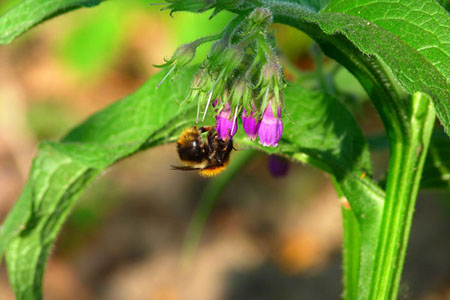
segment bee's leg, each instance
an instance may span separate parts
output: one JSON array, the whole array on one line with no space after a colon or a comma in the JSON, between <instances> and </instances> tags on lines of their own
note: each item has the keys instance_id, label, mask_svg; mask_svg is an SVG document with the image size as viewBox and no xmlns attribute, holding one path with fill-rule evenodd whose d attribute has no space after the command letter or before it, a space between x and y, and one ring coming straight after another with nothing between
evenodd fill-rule
<instances>
[{"instance_id":1,"label":"bee's leg","mask_svg":"<svg viewBox=\"0 0 450 300\"><path fill-rule=\"evenodd\" d=\"M171 169L173 170L190 171L195 171L203 169L201 168L190 166L173 166L172 164Z\"/></svg>"},{"instance_id":2,"label":"bee's leg","mask_svg":"<svg viewBox=\"0 0 450 300\"><path fill-rule=\"evenodd\" d=\"M201 133L208 132L212 129L211 128L210 126L203 126L205 127L200 127L199 130Z\"/></svg>"}]
</instances>

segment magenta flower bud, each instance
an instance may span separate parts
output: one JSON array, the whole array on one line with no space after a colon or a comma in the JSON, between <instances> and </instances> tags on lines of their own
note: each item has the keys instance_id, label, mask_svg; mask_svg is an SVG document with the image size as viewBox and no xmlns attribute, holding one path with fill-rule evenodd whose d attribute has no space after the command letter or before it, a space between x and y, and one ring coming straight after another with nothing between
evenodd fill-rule
<instances>
[{"instance_id":1,"label":"magenta flower bud","mask_svg":"<svg viewBox=\"0 0 450 300\"><path fill-rule=\"evenodd\" d=\"M232 138L235 134L237 130L237 123L236 118L232 117L231 114L231 109L229 103L226 103L222 110L219 113L216 117L217 121L216 126L216 130L218 137L224 140L230 138Z\"/></svg>"},{"instance_id":2,"label":"magenta flower bud","mask_svg":"<svg viewBox=\"0 0 450 300\"><path fill-rule=\"evenodd\" d=\"M272 101L269 101L269 103L265 109L258 131L258 134L260 141L258 142L264 146L270 146L277 147L278 143L281 138L283 130L283 124L281 118L281 109L279 106L277 109L277 117L274 116L272 108Z\"/></svg>"},{"instance_id":3,"label":"magenta flower bud","mask_svg":"<svg viewBox=\"0 0 450 300\"><path fill-rule=\"evenodd\" d=\"M268 159L268 165L270 173L275 177L281 177L286 176L289 170L289 161L282 157L275 155L270 155Z\"/></svg>"},{"instance_id":4,"label":"magenta flower bud","mask_svg":"<svg viewBox=\"0 0 450 300\"><path fill-rule=\"evenodd\" d=\"M244 108L242 115L242 121L244 129L248 136L250 140L251 140L255 141L257 136L260 123L260 121L255 117L255 113L253 111L247 112Z\"/></svg>"}]
</instances>

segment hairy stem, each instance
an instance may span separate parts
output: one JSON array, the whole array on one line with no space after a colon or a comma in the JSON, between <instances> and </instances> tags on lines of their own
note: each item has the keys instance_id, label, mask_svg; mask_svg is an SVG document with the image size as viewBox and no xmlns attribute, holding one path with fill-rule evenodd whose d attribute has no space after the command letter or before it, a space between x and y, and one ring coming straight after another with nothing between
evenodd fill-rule
<instances>
[{"instance_id":1,"label":"hairy stem","mask_svg":"<svg viewBox=\"0 0 450 300\"><path fill-rule=\"evenodd\" d=\"M435 119L435 112L430 100L425 94L418 92L413 95L410 103L409 112L410 134L398 140L396 144L391 147L391 158L388 173L385 204L381 223L379 241L376 255L375 266L369 299L397 299L398 289L400 282L409 236L415 204L421 176Z\"/></svg>"},{"instance_id":2,"label":"hairy stem","mask_svg":"<svg viewBox=\"0 0 450 300\"><path fill-rule=\"evenodd\" d=\"M360 264L360 257L361 235L360 227L354 213L339 184L334 176L332 176L332 181L340 199L341 203L342 225L342 233L343 237L342 246L342 258L343 280L343 300L352 300L357 299L358 291L358 283Z\"/></svg>"}]
</instances>

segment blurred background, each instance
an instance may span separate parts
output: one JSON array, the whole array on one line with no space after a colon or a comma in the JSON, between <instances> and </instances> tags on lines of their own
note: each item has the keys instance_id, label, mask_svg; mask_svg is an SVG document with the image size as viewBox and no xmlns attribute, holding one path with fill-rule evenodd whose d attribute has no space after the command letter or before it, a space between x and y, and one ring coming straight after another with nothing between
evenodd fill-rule
<instances>
[{"instance_id":1,"label":"blurred background","mask_svg":"<svg viewBox=\"0 0 450 300\"><path fill-rule=\"evenodd\" d=\"M169 171L169 165L179 163L173 144L140 153L118 163L98 178L81 198L63 229L52 252L45 275L44 295L47 300L73 299L196 300L260 300L339 299L341 292L341 231L340 202L327 175L306 165L290 164L287 176L276 177L268 170L268 158L262 154L253 155L218 197L204 228L198 227L195 232L201 237L197 248L186 253L186 236L190 222L210 181L193 173ZM162 62L164 57L170 57L178 45L208 34L219 33L232 15L223 12L210 21L208 13L201 15L178 13L172 19L167 12L140 0L116 1L106 2L93 9L81 9L44 23L7 46L0 46L0 223L17 199L25 182L38 142L44 139L56 140L71 128L96 111L134 91L158 70L152 66ZM426 191L419 194L401 290L401 299L437 300L450 298L450 206L448 192ZM287 78L310 77L318 62L335 74L332 85L344 94L344 101L369 137L384 134L381 124L360 86L348 72L318 54L309 38L294 29L283 26L274 26L275 35L283 57ZM380 178L387 165L388 150L384 149L373 154L376 178ZM3 264L0 268L0 300L14 299ZM15 0L0 0L0 15L19 2ZM195 61L200 62L207 54L208 46L202 46Z\"/></svg>"}]
</instances>

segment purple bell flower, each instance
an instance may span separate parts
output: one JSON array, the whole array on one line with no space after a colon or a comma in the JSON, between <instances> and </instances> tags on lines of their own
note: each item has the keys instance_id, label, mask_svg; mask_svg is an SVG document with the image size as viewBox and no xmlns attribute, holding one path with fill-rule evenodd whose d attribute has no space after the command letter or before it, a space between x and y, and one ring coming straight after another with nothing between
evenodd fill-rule
<instances>
[{"instance_id":1,"label":"purple bell flower","mask_svg":"<svg viewBox=\"0 0 450 300\"><path fill-rule=\"evenodd\" d=\"M232 138L235 134L237 130L237 122L235 117L231 117L231 109L229 103L226 103L222 110L219 113L216 117L217 121L216 126L216 131L219 138L224 140L227 139Z\"/></svg>"},{"instance_id":2,"label":"purple bell flower","mask_svg":"<svg viewBox=\"0 0 450 300\"><path fill-rule=\"evenodd\" d=\"M278 143L281 138L283 130L283 124L281 118L281 109L279 106L277 109L277 118L273 114L272 105L272 101L270 101L266 108L264 112L262 120L258 130L258 134L260 141L258 142L264 146L270 146L277 147Z\"/></svg>"},{"instance_id":3,"label":"purple bell flower","mask_svg":"<svg viewBox=\"0 0 450 300\"><path fill-rule=\"evenodd\" d=\"M255 117L255 113L252 111L248 112L244 109L243 108L242 119L243 127L249 138L251 140L255 141L257 137L260 121Z\"/></svg>"}]
</instances>

